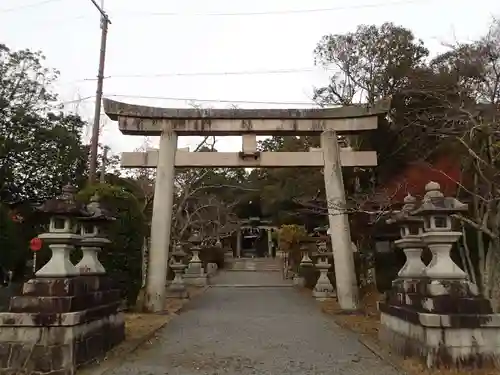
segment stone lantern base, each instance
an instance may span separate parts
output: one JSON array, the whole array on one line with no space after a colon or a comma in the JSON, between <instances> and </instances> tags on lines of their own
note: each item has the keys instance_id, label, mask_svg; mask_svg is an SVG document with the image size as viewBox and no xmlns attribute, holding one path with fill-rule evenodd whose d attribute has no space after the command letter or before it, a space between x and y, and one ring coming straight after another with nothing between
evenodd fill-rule
<instances>
[{"instance_id":1,"label":"stone lantern base","mask_svg":"<svg viewBox=\"0 0 500 375\"><path fill-rule=\"evenodd\" d=\"M378 337L393 350L403 356L413 356L421 358L428 367L481 368L498 366L500 362L500 314L493 314L490 302L480 296L475 285L464 280L455 280L441 281L425 279L413 280L398 280L394 282L392 290L387 295L385 301L379 304L381 315L381 324Z\"/></svg>"},{"instance_id":2,"label":"stone lantern base","mask_svg":"<svg viewBox=\"0 0 500 375\"><path fill-rule=\"evenodd\" d=\"M9 312L0 313L0 374L9 374L20 373L28 375L58 374L70 375L75 374L77 367L103 357L107 351L124 339L124 317L119 308L121 302L119 290L114 288L110 279L104 276L78 276L71 278L38 278L27 281L23 286L21 295L12 297L10 301Z\"/></svg>"},{"instance_id":3,"label":"stone lantern base","mask_svg":"<svg viewBox=\"0 0 500 375\"><path fill-rule=\"evenodd\" d=\"M208 274L204 273L200 274L190 273L186 272L183 277L186 285L204 287L202 286L207 286L209 283Z\"/></svg>"}]
</instances>

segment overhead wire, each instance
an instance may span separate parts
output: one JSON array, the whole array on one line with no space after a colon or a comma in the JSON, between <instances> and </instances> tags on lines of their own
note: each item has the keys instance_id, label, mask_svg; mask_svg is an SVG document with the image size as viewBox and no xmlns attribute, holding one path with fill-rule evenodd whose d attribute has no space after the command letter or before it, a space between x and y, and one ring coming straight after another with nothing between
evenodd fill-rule
<instances>
[{"instance_id":1,"label":"overhead wire","mask_svg":"<svg viewBox=\"0 0 500 375\"><path fill-rule=\"evenodd\" d=\"M158 16L179 17L219 17L242 16L257 16L299 14L316 13L359 9L403 5L422 2L430 0L397 0L375 3L371 3L352 5L348 5L324 8L306 9L296 9L269 11L232 12L197 13L181 12L144 11L119 11L113 12L113 17L127 16L130 17L154 17ZM11 12L41 6L52 3L64 1L65 0L44 0L37 2L10 8L0 9L0 13Z\"/></svg>"},{"instance_id":2,"label":"overhead wire","mask_svg":"<svg viewBox=\"0 0 500 375\"><path fill-rule=\"evenodd\" d=\"M261 104L284 105L315 105L315 102L305 102L283 101L259 101L239 100L217 99L184 98L174 97L150 96L130 95L122 94L108 94L104 96L111 97L118 97L127 98L142 99L165 100L179 101L194 102L204 102L223 103L254 104Z\"/></svg>"},{"instance_id":3,"label":"overhead wire","mask_svg":"<svg viewBox=\"0 0 500 375\"><path fill-rule=\"evenodd\" d=\"M320 71L332 71L332 69L324 68L317 66L316 67L294 68L270 70L257 70L235 71L204 72L190 72L168 73L137 74L118 74L114 75L112 74L105 77L105 79L126 78L151 78L174 77L188 77L211 76L226 76L249 75L287 74ZM90 81L95 81L97 78L84 78L68 82L67 83Z\"/></svg>"},{"instance_id":4,"label":"overhead wire","mask_svg":"<svg viewBox=\"0 0 500 375\"><path fill-rule=\"evenodd\" d=\"M43 0L38 2L21 5L16 7L8 8L0 8L0 13L3 13L12 12L25 9L39 7L37 6L42 6L47 4L65 1L66 0Z\"/></svg>"},{"instance_id":5,"label":"overhead wire","mask_svg":"<svg viewBox=\"0 0 500 375\"><path fill-rule=\"evenodd\" d=\"M163 100L206 103L245 104L284 105L303 105L314 106L317 104L313 102L285 101L263 101L241 100L217 99L195 98L166 97L162 96L143 96L139 95L117 94L104 94L104 97L111 98L119 98L142 99ZM87 96L77 99L59 102L52 105L53 108L59 107L64 105L81 103L90 99L94 99L95 95Z\"/></svg>"},{"instance_id":6,"label":"overhead wire","mask_svg":"<svg viewBox=\"0 0 500 375\"><path fill-rule=\"evenodd\" d=\"M121 13L123 15L128 14L131 16L185 16L208 17L213 16L217 17L236 16L250 16L273 15L302 14L307 13L329 12L333 11L381 7L386 6L402 5L427 1L425 0L399 0L395 1L389 1L377 3L340 6L334 7L310 9L283 10L269 11L239 12L226 12L204 13L172 12L149 12L151 11L144 12L134 11L128 12L126 11L113 13L117 15Z\"/></svg>"}]
</instances>

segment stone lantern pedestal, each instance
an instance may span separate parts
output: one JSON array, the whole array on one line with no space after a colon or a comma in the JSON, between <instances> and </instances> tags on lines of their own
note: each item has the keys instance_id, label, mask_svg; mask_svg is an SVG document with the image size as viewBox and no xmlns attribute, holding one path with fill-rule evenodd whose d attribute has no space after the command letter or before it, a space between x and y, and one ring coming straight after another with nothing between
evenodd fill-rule
<instances>
[{"instance_id":1,"label":"stone lantern pedestal","mask_svg":"<svg viewBox=\"0 0 500 375\"><path fill-rule=\"evenodd\" d=\"M74 200L75 189L70 186L64 186L62 195L44 203L39 209L40 213L50 216L49 232L39 236L53 251L52 258L35 274L35 278L25 282L20 295L11 298L8 312L0 313L0 374L24 374L28 375L59 374L75 374L77 367L104 356L108 350L124 339L124 323L123 314L119 311L120 293L104 275L93 274L86 276L81 275L80 269L72 265L69 259L69 253L82 237L77 234L77 221L82 217L89 217L93 214Z\"/></svg>"},{"instance_id":2,"label":"stone lantern pedestal","mask_svg":"<svg viewBox=\"0 0 500 375\"><path fill-rule=\"evenodd\" d=\"M208 285L208 276L203 267L202 261L199 256L200 255L201 247L202 240L198 233L195 233L188 239L191 244L191 253L192 255L187 268L184 275L184 280L187 285L200 286L204 286Z\"/></svg>"},{"instance_id":3,"label":"stone lantern pedestal","mask_svg":"<svg viewBox=\"0 0 500 375\"><path fill-rule=\"evenodd\" d=\"M224 259L225 263L229 263L228 264L233 262L234 258L233 250L231 246L231 235L229 234L221 234L220 237L222 247L224 250Z\"/></svg>"},{"instance_id":4,"label":"stone lantern pedestal","mask_svg":"<svg viewBox=\"0 0 500 375\"><path fill-rule=\"evenodd\" d=\"M426 187L426 193L420 206L406 211L409 217L423 217L423 231L412 232L403 224L402 239L396 242L407 253L407 262L399 274L399 279L394 282L392 290L386 295L386 300L379 304L382 319L378 337L393 350L404 356L413 356L421 358L429 368L435 367L478 368L492 366L500 362L500 314L494 314L490 302L479 294L476 285L468 281L466 273L455 264L449 255L453 245L459 238L462 233L452 231L451 214L467 210L467 206L452 198L444 197L437 183L431 182ZM419 246L427 246L433 254L431 262L423 269L419 256Z\"/></svg>"},{"instance_id":5,"label":"stone lantern pedestal","mask_svg":"<svg viewBox=\"0 0 500 375\"><path fill-rule=\"evenodd\" d=\"M313 270L314 265L312 260L309 254L309 243L313 241L306 238L301 241L300 246L300 251L302 256L301 260L299 264L299 268L298 272L294 275L293 280L293 285L302 287L306 285L305 273Z\"/></svg>"}]
</instances>

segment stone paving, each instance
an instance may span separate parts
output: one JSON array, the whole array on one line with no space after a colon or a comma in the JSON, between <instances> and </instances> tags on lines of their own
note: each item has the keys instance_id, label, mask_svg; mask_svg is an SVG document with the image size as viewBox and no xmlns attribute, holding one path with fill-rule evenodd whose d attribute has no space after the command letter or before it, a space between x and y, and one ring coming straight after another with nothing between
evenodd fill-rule
<instances>
[{"instance_id":1,"label":"stone paving","mask_svg":"<svg viewBox=\"0 0 500 375\"><path fill-rule=\"evenodd\" d=\"M280 375L336 374L351 375L395 375L400 374L394 368L383 362L359 342L356 335L341 328L321 312L314 300L299 293L291 287L286 287L279 272L221 272L214 280L215 285L187 305L186 310L172 321L158 333L157 338L124 360L120 366L106 373L106 375L158 375L162 374L181 375L214 375L218 374L243 375L251 374ZM226 286L232 279L239 287Z\"/></svg>"}]
</instances>

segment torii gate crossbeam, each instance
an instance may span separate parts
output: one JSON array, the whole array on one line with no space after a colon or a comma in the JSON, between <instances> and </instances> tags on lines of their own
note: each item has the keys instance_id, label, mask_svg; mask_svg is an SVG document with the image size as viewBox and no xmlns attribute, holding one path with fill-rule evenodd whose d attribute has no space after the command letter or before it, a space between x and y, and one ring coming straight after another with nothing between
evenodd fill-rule
<instances>
[{"instance_id":1,"label":"torii gate crossbeam","mask_svg":"<svg viewBox=\"0 0 500 375\"><path fill-rule=\"evenodd\" d=\"M160 150L143 153L123 153L122 167L136 167L157 168L151 230L151 243L147 284L146 307L150 312L162 311L165 299L167 263L169 250L173 199L173 186L175 167L234 167L244 168L253 167L323 167L333 250L337 292L340 306L346 310L354 310L358 307L357 284L355 276L348 217L343 208L346 202L341 166L376 166L376 153L369 152L341 150L337 140L337 133L355 133L377 128L378 117L388 112L390 102L384 101L371 108L355 106L321 109L212 109L208 110L161 108L133 105L104 99L104 110L111 119L117 121L122 133L133 135L160 135ZM195 152L177 150L177 135L243 135L243 147L241 153ZM279 152L256 152L256 135L307 135L321 135L321 149L295 153Z\"/></svg>"}]
</instances>

